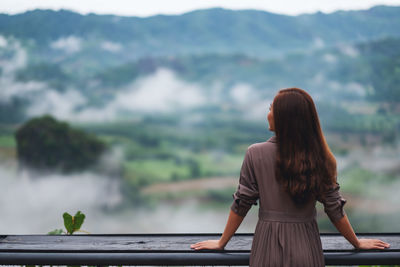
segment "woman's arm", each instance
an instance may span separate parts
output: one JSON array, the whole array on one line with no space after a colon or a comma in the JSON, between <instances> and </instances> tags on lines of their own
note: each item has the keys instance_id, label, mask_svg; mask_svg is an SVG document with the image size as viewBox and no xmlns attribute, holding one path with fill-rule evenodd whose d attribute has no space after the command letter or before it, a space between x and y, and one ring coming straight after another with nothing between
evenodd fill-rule
<instances>
[{"instance_id":1,"label":"woman's arm","mask_svg":"<svg viewBox=\"0 0 400 267\"><path fill-rule=\"evenodd\" d=\"M357 249L382 249L387 248L390 246L389 244L377 239L358 239L354 232L352 227L345 212L343 208L344 205L347 201L340 195L339 191L340 187L336 181L336 187L335 185L330 188L324 193L324 197L319 197L319 201L324 205L324 210L327 214L331 221L342 235Z\"/></svg>"},{"instance_id":2,"label":"woman's arm","mask_svg":"<svg viewBox=\"0 0 400 267\"><path fill-rule=\"evenodd\" d=\"M218 240L208 240L196 243L191 245L191 249L192 248L196 250L205 249L213 249L220 250L224 249L224 248L236 231L242 222L244 218L231 210L230 211L227 223L225 227L225 229L220 239Z\"/></svg>"},{"instance_id":3,"label":"woman's arm","mask_svg":"<svg viewBox=\"0 0 400 267\"><path fill-rule=\"evenodd\" d=\"M346 214L343 217L337 221L333 223L337 229L355 248L360 249L382 249L390 247L391 246L387 243L377 239L358 239L354 232Z\"/></svg>"},{"instance_id":4,"label":"woman's arm","mask_svg":"<svg viewBox=\"0 0 400 267\"><path fill-rule=\"evenodd\" d=\"M198 250L201 249L218 249L222 250L226 245L234 234L242 222L247 213L250 209L252 205L256 205L259 196L258 187L251 158L251 147L249 147L246 152L244 160L241 167L239 183L238 187L235 193L232 195L234 199L231 206L229 215L223 234L219 240L208 240L196 243L191 245L191 248Z\"/></svg>"}]
</instances>

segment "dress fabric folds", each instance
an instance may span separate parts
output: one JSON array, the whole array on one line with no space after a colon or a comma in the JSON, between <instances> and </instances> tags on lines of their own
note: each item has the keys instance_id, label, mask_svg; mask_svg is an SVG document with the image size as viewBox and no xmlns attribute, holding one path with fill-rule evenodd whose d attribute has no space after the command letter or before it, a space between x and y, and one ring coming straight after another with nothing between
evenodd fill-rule
<instances>
[{"instance_id":1,"label":"dress fabric folds","mask_svg":"<svg viewBox=\"0 0 400 267\"><path fill-rule=\"evenodd\" d=\"M231 206L231 210L241 216L245 216L251 207L259 202L258 220L255 231L250 254L250 266L258 267L269 266L289 266L293 267L308 266L325 266L323 252L316 217L315 201L321 201L330 220L334 222L342 218L345 214L343 207L346 201L339 193L339 184L337 184L320 196L311 199L306 203L300 206L295 204L288 193L278 184L275 175L276 145L276 137L274 136L265 142L251 145L247 150L241 169L238 188L233 195L233 202Z\"/></svg>"}]
</instances>

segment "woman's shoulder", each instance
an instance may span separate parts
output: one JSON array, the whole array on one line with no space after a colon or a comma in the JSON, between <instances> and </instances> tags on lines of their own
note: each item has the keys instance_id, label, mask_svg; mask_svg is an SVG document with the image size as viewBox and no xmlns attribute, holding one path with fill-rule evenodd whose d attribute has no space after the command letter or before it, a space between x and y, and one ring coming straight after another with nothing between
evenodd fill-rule
<instances>
[{"instance_id":1,"label":"woman's shoulder","mask_svg":"<svg viewBox=\"0 0 400 267\"><path fill-rule=\"evenodd\" d=\"M274 150L276 146L276 138L277 137L273 136L264 142L255 143L251 145L248 147L248 151L249 153L253 153L268 150Z\"/></svg>"}]
</instances>

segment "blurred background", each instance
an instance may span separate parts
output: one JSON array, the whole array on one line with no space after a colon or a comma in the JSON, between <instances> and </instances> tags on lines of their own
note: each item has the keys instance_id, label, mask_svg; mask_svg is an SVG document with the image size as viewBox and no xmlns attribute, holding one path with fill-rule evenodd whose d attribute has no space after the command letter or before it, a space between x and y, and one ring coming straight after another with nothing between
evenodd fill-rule
<instances>
[{"instance_id":1,"label":"blurred background","mask_svg":"<svg viewBox=\"0 0 400 267\"><path fill-rule=\"evenodd\" d=\"M338 180L343 195L348 201L345 208L356 232L400 232L400 204L400 1L337 1L328 4L323 1L307 1L300 4L288 0L273 4L262 1L168 1L168 5L151 0L141 4L119 0L101 4L95 1L40 1L5 1L0 4L0 215L0 234L44 234L56 228L63 228L62 214L66 211L72 214L79 210L86 214L86 221L81 228L92 233L177 233L222 232L238 182L239 172L246 148L253 143L265 141L274 134L268 131L266 116L273 97L280 88L297 87L307 90L314 98L326 138L338 162ZM246 217L238 232L253 232L257 219L257 205ZM318 204L318 222L322 232L334 231L332 225Z\"/></svg>"}]
</instances>

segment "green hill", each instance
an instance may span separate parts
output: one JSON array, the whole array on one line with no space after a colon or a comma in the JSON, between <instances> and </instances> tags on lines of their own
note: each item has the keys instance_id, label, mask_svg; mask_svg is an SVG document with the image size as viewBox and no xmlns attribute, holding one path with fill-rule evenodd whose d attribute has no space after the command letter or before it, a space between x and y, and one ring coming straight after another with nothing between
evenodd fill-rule
<instances>
[{"instance_id":1,"label":"green hill","mask_svg":"<svg viewBox=\"0 0 400 267\"><path fill-rule=\"evenodd\" d=\"M137 58L146 55L174 55L208 53L240 53L261 56L268 56L277 53L310 48L323 44L329 46L339 43L357 42L393 36L400 36L400 7L391 6L377 6L368 10L354 11L340 11L328 14L319 13L295 16L280 15L262 11L252 10L244 10L236 11L218 8L194 11L181 15L170 16L160 15L145 18L90 14L84 15L65 10L56 11L46 10L37 10L15 15L0 14L0 35L11 36L22 39L32 39L39 44L43 45L65 36L73 36L95 40L108 40L121 43L130 47Z\"/></svg>"}]
</instances>

